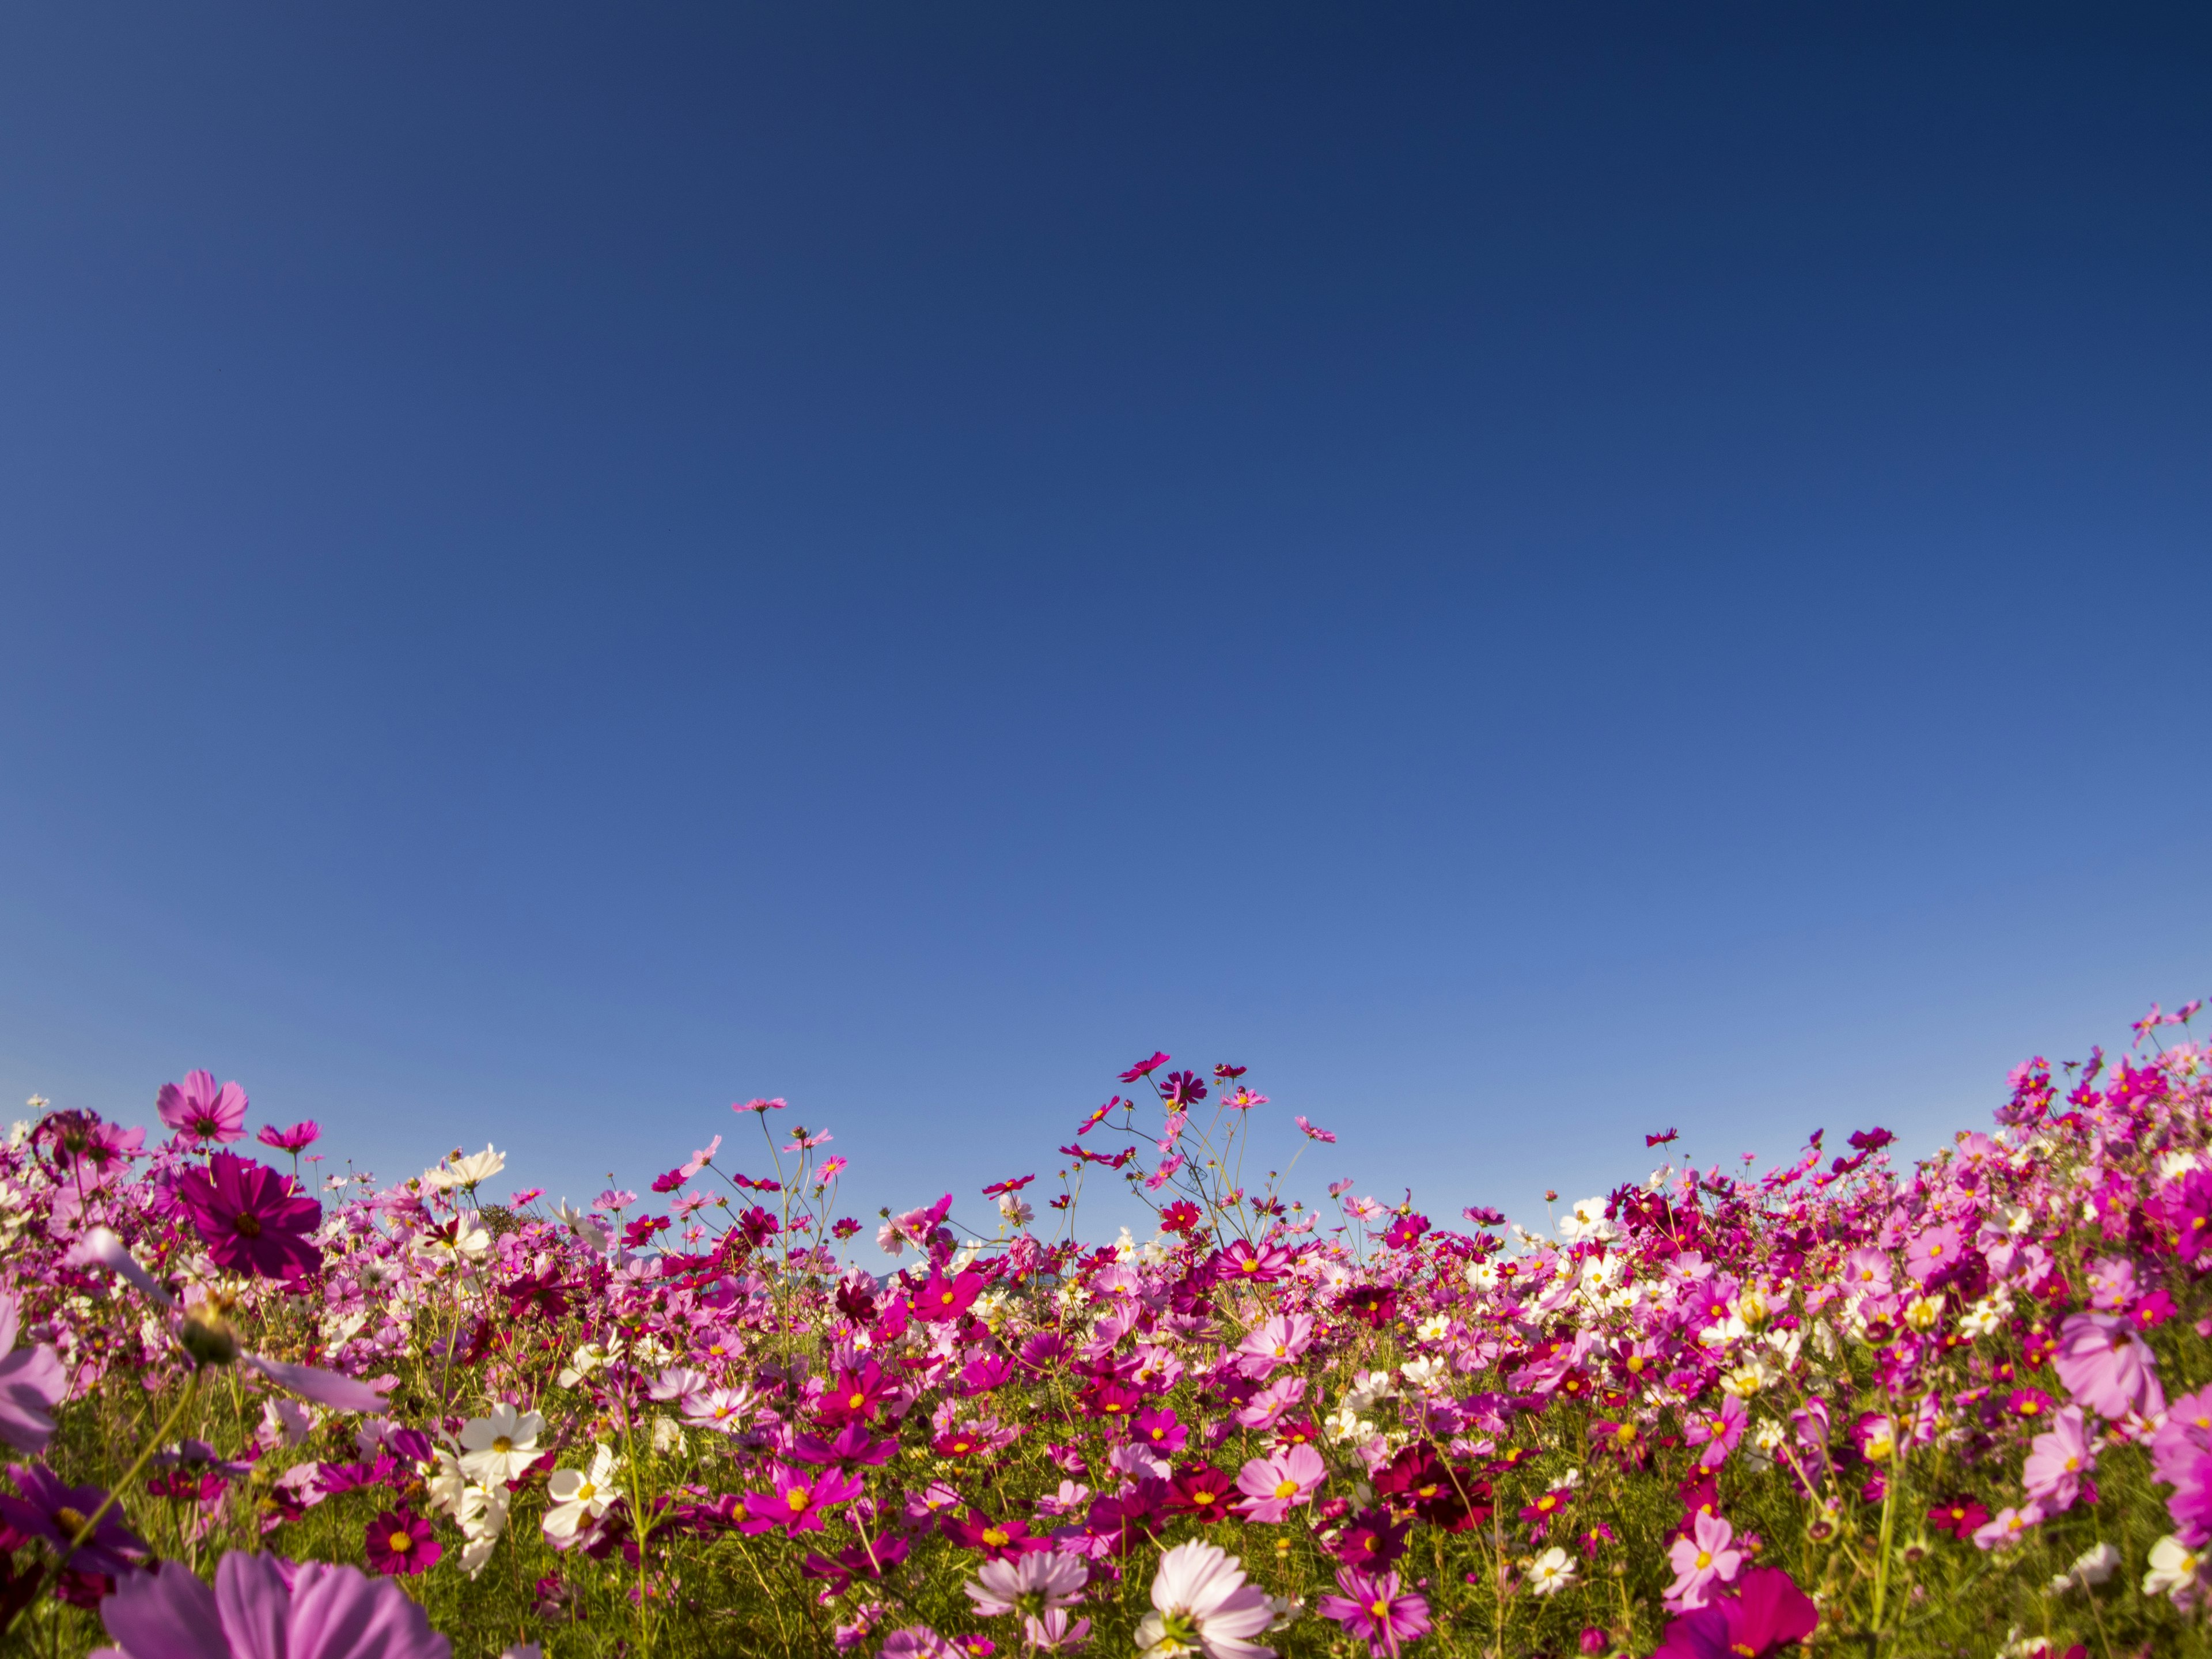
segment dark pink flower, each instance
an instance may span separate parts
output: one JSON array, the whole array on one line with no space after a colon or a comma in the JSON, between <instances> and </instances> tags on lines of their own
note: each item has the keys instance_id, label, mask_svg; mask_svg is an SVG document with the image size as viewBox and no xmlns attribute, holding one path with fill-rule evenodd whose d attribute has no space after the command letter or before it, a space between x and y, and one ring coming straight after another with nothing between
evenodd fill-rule
<instances>
[{"instance_id":1,"label":"dark pink flower","mask_svg":"<svg viewBox=\"0 0 2212 1659\"><path fill-rule=\"evenodd\" d=\"M71 1487L64 1484L41 1464L12 1466L7 1472L21 1496L15 1499L0 1494L0 1522L26 1535L44 1540L60 1555L69 1555L71 1567L84 1572L112 1576L126 1573L150 1554L146 1544L127 1528L120 1507L110 1506L81 1547L70 1553L76 1534L108 1496L100 1486Z\"/></svg>"},{"instance_id":2,"label":"dark pink flower","mask_svg":"<svg viewBox=\"0 0 2212 1659\"><path fill-rule=\"evenodd\" d=\"M442 1557L442 1547L434 1540L430 1522L404 1507L380 1513L367 1524L365 1537L366 1556L373 1571L386 1577L416 1576L426 1571Z\"/></svg>"},{"instance_id":3,"label":"dark pink flower","mask_svg":"<svg viewBox=\"0 0 2212 1659\"><path fill-rule=\"evenodd\" d=\"M1335 1577L1343 1595L1323 1595L1317 1606L1322 1615L1335 1620L1370 1648L1395 1656L1401 1644L1426 1635L1431 1628L1427 1601L1419 1595L1402 1591L1396 1572L1370 1574L1349 1566L1340 1569Z\"/></svg>"},{"instance_id":4,"label":"dark pink flower","mask_svg":"<svg viewBox=\"0 0 2212 1659\"><path fill-rule=\"evenodd\" d=\"M198 1140L227 1143L242 1139L248 1099L237 1081L226 1082L218 1091L211 1073L198 1069L189 1073L182 1085L165 1083L157 1094L157 1111L162 1121L178 1133Z\"/></svg>"},{"instance_id":5,"label":"dark pink flower","mask_svg":"<svg viewBox=\"0 0 2212 1659\"><path fill-rule=\"evenodd\" d=\"M1165 1051L1158 1051L1146 1060L1139 1061L1120 1074L1119 1081L1133 1082L1147 1076L1150 1073L1168 1062L1170 1056Z\"/></svg>"},{"instance_id":6,"label":"dark pink flower","mask_svg":"<svg viewBox=\"0 0 2212 1659\"><path fill-rule=\"evenodd\" d=\"M1783 1645L1802 1641L1818 1627L1818 1609L1784 1571L1754 1567L1741 1575L1737 1595L1722 1597L1669 1623L1664 1642L1653 1659L1764 1659Z\"/></svg>"},{"instance_id":7,"label":"dark pink flower","mask_svg":"<svg viewBox=\"0 0 2212 1659\"><path fill-rule=\"evenodd\" d=\"M263 1165L226 1152L215 1152L205 1169L189 1169L178 1180L176 1192L217 1265L228 1270L287 1279L320 1271L322 1255L307 1237L321 1223L321 1206L316 1201L294 1192L289 1180Z\"/></svg>"},{"instance_id":8,"label":"dark pink flower","mask_svg":"<svg viewBox=\"0 0 2212 1659\"><path fill-rule=\"evenodd\" d=\"M320 1131L317 1122L309 1119L280 1130L272 1125L263 1125L256 1138L262 1144L276 1150L294 1153L303 1151L319 1138Z\"/></svg>"}]
</instances>

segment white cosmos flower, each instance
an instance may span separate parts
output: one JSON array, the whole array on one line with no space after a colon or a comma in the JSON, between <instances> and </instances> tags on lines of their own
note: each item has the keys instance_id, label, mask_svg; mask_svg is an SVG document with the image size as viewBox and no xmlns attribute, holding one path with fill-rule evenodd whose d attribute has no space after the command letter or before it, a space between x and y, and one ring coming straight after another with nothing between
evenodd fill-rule
<instances>
[{"instance_id":1,"label":"white cosmos flower","mask_svg":"<svg viewBox=\"0 0 2212 1659\"><path fill-rule=\"evenodd\" d=\"M1526 1562L1525 1570L1528 1587L1537 1595L1547 1597L1554 1595L1575 1582L1576 1570L1564 1548L1553 1547Z\"/></svg>"},{"instance_id":2,"label":"white cosmos flower","mask_svg":"<svg viewBox=\"0 0 2212 1659\"><path fill-rule=\"evenodd\" d=\"M2187 1549L2178 1536L2168 1534L2153 1545L2148 1556L2149 1571L2143 1579L2142 1589L2145 1595L2166 1595L2178 1605L2184 1604L2193 1594L2203 1576L2207 1559L2202 1553Z\"/></svg>"},{"instance_id":3,"label":"white cosmos flower","mask_svg":"<svg viewBox=\"0 0 2212 1659\"><path fill-rule=\"evenodd\" d=\"M1577 1201L1559 1222L1557 1228L1561 1237L1570 1242L1588 1240L1602 1242L1613 1237L1615 1230L1605 1216L1606 1200L1601 1197L1592 1197Z\"/></svg>"},{"instance_id":4,"label":"white cosmos flower","mask_svg":"<svg viewBox=\"0 0 2212 1659\"><path fill-rule=\"evenodd\" d=\"M1153 1607L1135 1632L1141 1659L1176 1659L1176 1656L1201 1655L1209 1659L1271 1659L1274 1650L1249 1639L1265 1632L1276 1618L1276 1610L1262 1590L1247 1583L1240 1561L1215 1545L1193 1540L1163 1553L1151 1591Z\"/></svg>"},{"instance_id":5,"label":"white cosmos flower","mask_svg":"<svg viewBox=\"0 0 2212 1659\"><path fill-rule=\"evenodd\" d=\"M505 1168L505 1156L488 1144L483 1153L463 1156L457 1153L450 1156L440 1165L423 1173L423 1185L442 1188L457 1188L468 1191Z\"/></svg>"},{"instance_id":6,"label":"white cosmos flower","mask_svg":"<svg viewBox=\"0 0 2212 1659\"><path fill-rule=\"evenodd\" d=\"M614 1484L619 1464L611 1448L604 1443L595 1445L593 1461L588 1471L558 1469L549 1481L549 1494L555 1503L543 1518L542 1527L548 1538L562 1539L572 1537L586 1522L599 1519L620 1493Z\"/></svg>"},{"instance_id":7,"label":"white cosmos flower","mask_svg":"<svg viewBox=\"0 0 2212 1659\"><path fill-rule=\"evenodd\" d=\"M459 1434L463 1453L459 1466L476 1482L487 1487L517 1480L538 1455L538 1441L546 1425L542 1417L534 1411L519 1413L514 1406L503 1403L495 1407L489 1416L469 1419Z\"/></svg>"}]
</instances>

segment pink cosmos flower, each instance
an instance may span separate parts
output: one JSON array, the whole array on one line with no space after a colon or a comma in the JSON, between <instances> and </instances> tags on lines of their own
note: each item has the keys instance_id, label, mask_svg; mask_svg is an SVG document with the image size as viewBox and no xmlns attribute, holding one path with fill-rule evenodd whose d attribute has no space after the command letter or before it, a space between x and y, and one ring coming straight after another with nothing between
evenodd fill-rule
<instances>
[{"instance_id":1,"label":"pink cosmos flower","mask_svg":"<svg viewBox=\"0 0 2212 1659\"><path fill-rule=\"evenodd\" d=\"M2080 1407L2069 1405L2051 1419L2051 1429L2033 1437L2023 1472L2027 1495L2054 1514L2070 1508L2080 1495L2083 1476L2095 1466L2097 1454Z\"/></svg>"},{"instance_id":2,"label":"pink cosmos flower","mask_svg":"<svg viewBox=\"0 0 2212 1659\"><path fill-rule=\"evenodd\" d=\"M1371 1652L1377 1650L1395 1656L1402 1642L1417 1639L1429 1632L1431 1625L1427 1601L1419 1594L1401 1592L1399 1577L1394 1571L1371 1575L1349 1566L1340 1568L1335 1577L1343 1595L1324 1595L1317 1604L1321 1615L1338 1621L1348 1632L1362 1640Z\"/></svg>"},{"instance_id":3,"label":"pink cosmos flower","mask_svg":"<svg viewBox=\"0 0 2212 1659\"><path fill-rule=\"evenodd\" d=\"M1291 1376L1279 1379L1262 1389L1234 1413L1234 1420L1244 1427L1261 1430L1270 1429L1304 1399L1308 1387L1303 1376Z\"/></svg>"},{"instance_id":4,"label":"pink cosmos flower","mask_svg":"<svg viewBox=\"0 0 2212 1659\"><path fill-rule=\"evenodd\" d=\"M189 1073L182 1085L166 1082L157 1094L157 1112L163 1122L179 1133L205 1142L230 1143L242 1139L249 1099L237 1081L226 1082L218 1091L211 1073L202 1069Z\"/></svg>"},{"instance_id":5,"label":"pink cosmos flower","mask_svg":"<svg viewBox=\"0 0 2212 1659\"><path fill-rule=\"evenodd\" d=\"M287 1659L451 1659L448 1640L430 1629L423 1609L396 1585L370 1579L354 1568L313 1562L294 1565L270 1555L234 1551L223 1557L211 1588L179 1561L164 1561L154 1573L129 1573L100 1607L102 1622L116 1647L99 1650L93 1659L242 1659L245 1656L285 1655Z\"/></svg>"},{"instance_id":6,"label":"pink cosmos flower","mask_svg":"<svg viewBox=\"0 0 2212 1659\"><path fill-rule=\"evenodd\" d=\"M1031 1614L1078 1603L1090 1573L1081 1561L1055 1550L988 1560L979 1568L976 1580L963 1586L980 1617L997 1617L1018 1611Z\"/></svg>"},{"instance_id":7,"label":"pink cosmos flower","mask_svg":"<svg viewBox=\"0 0 2212 1659\"><path fill-rule=\"evenodd\" d=\"M1684 1422L1684 1436L1686 1444L1704 1447L1699 1462L1707 1469L1719 1468L1740 1442L1748 1422L1747 1411L1742 1401L1734 1395L1724 1395L1718 1410L1702 1407L1688 1413Z\"/></svg>"},{"instance_id":8,"label":"pink cosmos flower","mask_svg":"<svg viewBox=\"0 0 2212 1659\"><path fill-rule=\"evenodd\" d=\"M1291 1508L1309 1504L1327 1477L1326 1463L1310 1445L1299 1444L1247 1462L1240 1472L1237 1486L1248 1496L1235 1507L1249 1520L1269 1523L1281 1522Z\"/></svg>"},{"instance_id":9,"label":"pink cosmos flower","mask_svg":"<svg viewBox=\"0 0 2212 1659\"><path fill-rule=\"evenodd\" d=\"M1237 1350L1239 1369L1246 1376L1265 1378L1279 1364L1297 1359L1311 1344L1315 1322L1309 1314L1273 1315L1245 1337Z\"/></svg>"},{"instance_id":10,"label":"pink cosmos flower","mask_svg":"<svg viewBox=\"0 0 2212 1659\"><path fill-rule=\"evenodd\" d=\"M1846 1290L1852 1293L1879 1297L1889 1295L1893 1287L1893 1263L1887 1252L1863 1246L1848 1253L1844 1261L1841 1276Z\"/></svg>"},{"instance_id":11,"label":"pink cosmos flower","mask_svg":"<svg viewBox=\"0 0 2212 1659\"><path fill-rule=\"evenodd\" d=\"M1298 1115L1293 1119L1299 1129L1310 1139L1328 1144L1335 1144L1338 1137L1333 1133L1321 1129L1312 1125L1304 1115Z\"/></svg>"},{"instance_id":12,"label":"pink cosmos flower","mask_svg":"<svg viewBox=\"0 0 2212 1659\"><path fill-rule=\"evenodd\" d=\"M1240 1561L1214 1545L1194 1540L1163 1552L1150 1594L1154 1610L1139 1625L1134 1639L1140 1652L1165 1645L1168 1651L1195 1652L1209 1659L1272 1659L1273 1650L1251 1639L1265 1632L1275 1614L1263 1590L1248 1583Z\"/></svg>"},{"instance_id":13,"label":"pink cosmos flower","mask_svg":"<svg viewBox=\"0 0 2212 1659\"><path fill-rule=\"evenodd\" d=\"M175 1191L216 1264L227 1270L288 1280L320 1271L323 1254L307 1237L321 1222L321 1205L295 1191L290 1181L264 1165L220 1151L211 1155L205 1169L189 1169L178 1177Z\"/></svg>"},{"instance_id":14,"label":"pink cosmos flower","mask_svg":"<svg viewBox=\"0 0 2212 1659\"><path fill-rule=\"evenodd\" d=\"M2005 1507L1996 1516L1974 1532L1972 1540L1984 1551L2008 1549L2024 1540L2027 1534L2045 1518L2045 1512L2039 1504L2031 1502L2018 1508Z\"/></svg>"},{"instance_id":15,"label":"pink cosmos flower","mask_svg":"<svg viewBox=\"0 0 2212 1659\"><path fill-rule=\"evenodd\" d=\"M1148 1076L1150 1073L1169 1061L1170 1056L1165 1051L1158 1051L1147 1059L1137 1062L1120 1074L1119 1080L1126 1083L1133 1082Z\"/></svg>"},{"instance_id":16,"label":"pink cosmos flower","mask_svg":"<svg viewBox=\"0 0 2212 1659\"><path fill-rule=\"evenodd\" d=\"M1961 1254L1959 1230L1948 1223L1923 1230L1908 1243L1906 1248L1906 1267L1912 1279L1924 1285L1950 1272L1956 1265Z\"/></svg>"},{"instance_id":17,"label":"pink cosmos flower","mask_svg":"<svg viewBox=\"0 0 2212 1659\"><path fill-rule=\"evenodd\" d=\"M1743 1561L1743 1552L1732 1547L1734 1528L1727 1520L1701 1510L1693 1516L1693 1536L1678 1539L1668 1550L1669 1561L1678 1577L1664 1593L1664 1603L1670 1612L1681 1613L1703 1607L1712 1595L1714 1584L1733 1582Z\"/></svg>"},{"instance_id":18,"label":"pink cosmos flower","mask_svg":"<svg viewBox=\"0 0 2212 1659\"><path fill-rule=\"evenodd\" d=\"M739 1530L750 1534L780 1529L787 1535L823 1529L824 1511L860 1495L864 1485L859 1477L832 1468L819 1471L798 1469L779 1463L771 1465L770 1474L775 1488L772 1494L748 1492L744 1500L748 1519L740 1524Z\"/></svg>"},{"instance_id":19,"label":"pink cosmos flower","mask_svg":"<svg viewBox=\"0 0 2212 1659\"><path fill-rule=\"evenodd\" d=\"M16 1350L20 1311L14 1294L0 1295L0 1440L33 1456L45 1451L56 1428L51 1413L68 1394L68 1376L56 1350L47 1344Z\"/></svg>"},{"instance_id":20,"label":"pink cosmos flower","mask_svg":"<svg viewBox=\"0 0 2212 1659\"><path fill-rule=\"evenodd\" d=\"M769 1098L757 1097L743 1103L733 1103L730 1109L736 1113L750 1112L763 1118L768 1111L785 1109L787 1103L781 1097Z\"/></svg>"},{"instance_id":21,"label":"pink cosmos flower","mask_svg":"<svg viewBox=\"0 0 2212 1659\"><path fill-rule=\"evenodd\" d=\"M2069 1392L2084 1406L2107 1419L2118 1419L2135 1411L2151 1418L2165 1409L2164 1396L2155 1375L2156 1356L2137 1336L2124 1315L2093 1313L2074 1314L2061 1325L2058 1346L2051 1362Z\"/></svg>"},{"instance_id":22,"label":"pink cosmos flower","mask_svg":"<svg viewBox=\"0 0 2212 1659\"><path fill-rule=\"evenodd\" d=\"M280 1130L272 1125L263 1125L256 1138L262 1144L276 1150L295 1153L303 1151L320 1137L319 1125L310 1119Z\"/></svg>"},{"instance_id":23,"label":"pink cosmos flower","mask_svg":"<svg viewBox=\"0 0 2212 1659\"><path fill-rule=\"evenodd\" d=\"M706 1148L696 1149L690 1158L680 1167L684 1179L689 1180L696 1176L702 1170L708 1165L720 1147L723 1137L717 1133Z\"/></svg>"}]
</instances>

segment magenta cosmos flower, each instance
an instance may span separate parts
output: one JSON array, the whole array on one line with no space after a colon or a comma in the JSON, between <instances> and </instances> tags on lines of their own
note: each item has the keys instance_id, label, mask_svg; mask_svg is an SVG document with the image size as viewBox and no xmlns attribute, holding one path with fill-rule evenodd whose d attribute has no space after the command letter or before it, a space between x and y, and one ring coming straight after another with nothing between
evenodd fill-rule
<instances>
[{"instance_id":1,"label":"magenta cosmos flower","mask_svg":"<svg viewBox=\"0 0 2212 1659\"><path fill-rule=\"evenodd\" d=\"M370 1568L386 1577L415 1576L425 1571L442 1557L442 1547L434 1540L431 1522L404 1507L381 1512L366 1525L365 1548Z\"/></svg>"},{"instance_id":2,"label":"magenta cosmos flower","mask_svg":"<svg viewBox=\"0 0 2212 1659\"><path fill-rule=\"evenodd\" d=\"M1401 1593L1398 1574L1390 1571L1373 1576L1346 1566L1337 1572L1337 1583L1345 1594L1323 1595L1317 1605L1319 1612L1366 1643L1369 1648L1395 1656L1402 1642L1415 1640L1429 1632L1431 1623L1426 1599L1417 1594Z\"/></svg>"},{"instance_id":3,"label":"magenta cosmos flower","mask_svg":"<svg viewBox=\"0 0 2212 1659\"><path fill-rule=\"evenodd\" d=\"M831 1468L818 1473L775 1463L769 1470L775 1489L773 1494L748 1492L744 1499L747 1519L740 1523L739 1531L753 1534L781 1529L787 1534L823 1529L824 1511L860 1495L864 1483L856 1476Z\"/></svg>"},{"instance_id":4,"label":"magenta cosmos flower","mask_svg":"<svg viewBox=\"0 0 2212 1659\"><path fill-rule=\"evenodd\" d=\"M67 1376L55 1349L45 1344L18 1351L19 1308L13 1294L0 1297L0 1440L24 1452L35 1455L44 1452L56 1428L51 1413L67 1393Z\"/></svg>"},{"instance_id":5,"label":"magenta cosmos flower","mask_svg":"<svg viewBox=\"0 0 2212 1659\"><path fill-rule=\"evenodd\" d=\"M1783 1570L1756 1567L1742 1575L1739 1595L1723 1597L1668 1624L1664 1642L1653 1659L1765 1659L1782 1645L1799 1642L1814 1632L1819 1623L1817 1607Z\"/></svg>"},{"instance_id":6,"label":"magenta cosmos flower","mask_svg":"<svg viewBox=\"0 0 2212 1659\"><path fill-rule=\"evenodd\" d=\"M100 1605L101 1619L116 1647L97 1650L93 1659L451 1659L448 1640L430 1629L422 1609L395 1585L371 1580L354 1568L319 1563L293 1565L270 1555L234 1552L222 1558L212 1589L179 1562L164 1562L155 1573L131 1573Z\"/></svg>"},{"instance_id":7,"label":"magenta cosmos flower","mask_svg":"<svg viewBox=\"0 0 2212 1659\"><path fill-rule=\"evenodd\" d=\"M190 1073L182 1085L166 1083L157 1094L157 1111L163 1123L179 1133L203 1141L229 1143L242 1139L248 1102L246 1093L234 1079L217 1088L211 1073L202 1069Z\"/></svg>"},{"instance_id":8,"label":"magenta cosmos flower","mask_svg":"<svg viewBox=\"0 0 2212 1659\"><path fill-rule=\"evenodd\" d=\"M323 1256L306 1237L321 1221L321 1206L316 1200L295 1193L288 1179L263 1165L225 1152L215 1152L205 1169L190 1169L178 1179L176 1192L219 1267L285 1280L319 1271Z\"/></svg>"},{"instance_id":9,"label":"magenta cosmos flower","mask_svg":"<svg viewBox=\"0 0 2212 1659\"><path fill-rule=\"evenodd\" d=\"M272 1125L263 1125L256 1138L262 1144L279 1151L298 1153L319 1139L319 1125L310 1119L280 1130Z\"/></svg>"},{"instance_id":10,"label":"magenta cosmos flower","mask_svg":"<svg viewBox=\"0 0 2212 1659\"><path fill-rule=\"evenodd\" d=\"M0 1523L27 1536L42 1539L59 1554L70 1555L76 1534L108 1498L100 1486L67 1486L42 1465L13 1466L7 1472L21 1497L16 1499L0 1495ZM110 1575L125 1574L150 1553L146 1546L125 1524L120 1508L111 1506L82 1544L70 1557L70 1565L83 1572Z\"/></svg>"}]
</instances>

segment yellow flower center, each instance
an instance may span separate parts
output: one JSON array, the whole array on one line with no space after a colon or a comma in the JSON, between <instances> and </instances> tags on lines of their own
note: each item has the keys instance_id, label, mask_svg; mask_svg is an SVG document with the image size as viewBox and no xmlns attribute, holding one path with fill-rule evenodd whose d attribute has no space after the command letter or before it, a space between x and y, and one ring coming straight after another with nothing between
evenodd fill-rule
<instances>
[{"instance_id":1,"label":"yellow flower center","mask_svg":"<svg viewBox=\"0 0 2212 1659\"><path fill-rule=\"evenodd\" d=\"M388 1537L387 1545L390 1551L396 1553L404 1553L412 1548L414 1540L411 1535L404 1532L394 1531Z\"/></svg>"},{"instance_id":2,"label":"yellow flower center","mask_svg":"<svg viewBox=\"0 0 2212 1659\"><path fill-rule=\"evenodd\" d=\"M1696 1566L1698 1570L1704 1570L1711 1565L1713 1559L1710 1552L1700 1550L1696 1556Z\"/></svg>"},{"instance_id":3,"label":"yellow flower center","mask_svg":"<svg viewBox=\"0 0 2212 1659\"><path fill-rule=\"evenodd\" d=\"M805 1488L794 1488L787 1492L787 1502L791 1510L795 1512L805 1510L810 1499L810 1493Z\"/></svg>"},{"instance_id":4,"label":"yellow flower center","mask_svg":"<svg viewBox=\"0 0 2212 1659\"><path fill-rule=\"evenodd\" d=\"M1279 1499L1289 1499L1294 1498L1299 1491L1298 1482L1286 1479L1279 1483L1274 1490L1273 1496Z\"/></svg>"}]
</instances>

